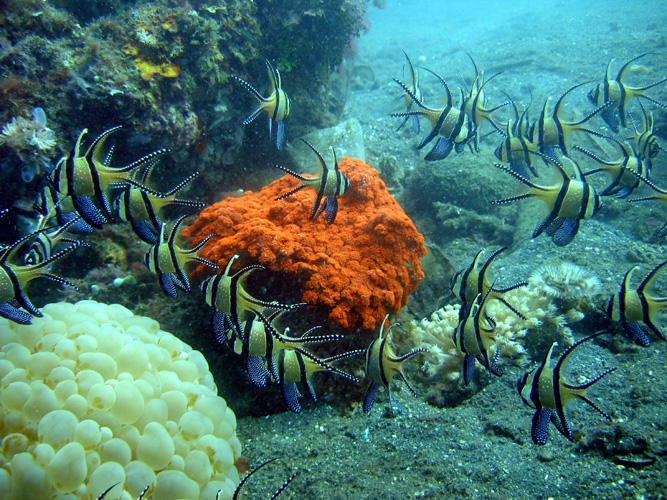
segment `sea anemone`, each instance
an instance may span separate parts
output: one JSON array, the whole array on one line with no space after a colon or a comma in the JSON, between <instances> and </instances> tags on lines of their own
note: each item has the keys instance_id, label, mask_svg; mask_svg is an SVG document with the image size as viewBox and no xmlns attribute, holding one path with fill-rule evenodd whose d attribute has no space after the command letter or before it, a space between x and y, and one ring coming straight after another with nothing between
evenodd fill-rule
<instances>
[{"instance_id":1,"label":"sea anemone","mask_svg":"<svg viewBox=\"0 0 667 500\"><path fill-rule=\"evenodd\" d=\"M532 273L529 279L536 286L541 286L547 294L557 298L568 300L574 300L593 296L599 293L601 288L601 283L599 279L586 270L574 264L567 262L562 262L554 264L545 264Z\"/></svg>"}]
</instances>

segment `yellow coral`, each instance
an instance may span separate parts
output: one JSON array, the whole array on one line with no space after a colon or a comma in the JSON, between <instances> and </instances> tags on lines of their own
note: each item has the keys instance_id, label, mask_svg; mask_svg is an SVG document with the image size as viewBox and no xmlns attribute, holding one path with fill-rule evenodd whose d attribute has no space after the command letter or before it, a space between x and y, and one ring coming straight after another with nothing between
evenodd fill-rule
<instances>
[{"instance_id":1,"label":"yellow coral","mask_svg":"<svg viewBox=\"0 0 667 500\"><path fill-rule=\"evenodd\" d=\"M141 78L147 81L151 81L153 74L159 74L165 77L172 78L178 77L180 73L180 67L178 63L179 62L171 63L156 64L146 59L139 57L135 58L135 66L139 69Z\"/></svg>"}]
</instances>

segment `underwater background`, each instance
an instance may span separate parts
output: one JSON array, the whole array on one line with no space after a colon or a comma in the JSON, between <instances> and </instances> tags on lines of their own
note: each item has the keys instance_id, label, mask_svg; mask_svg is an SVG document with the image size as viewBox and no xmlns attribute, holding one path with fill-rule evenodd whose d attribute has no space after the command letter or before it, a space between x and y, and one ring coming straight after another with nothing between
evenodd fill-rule
<instances>
[{"instance_id":1,"label":"underwater background","mask_svg":"<svg viewBox=\"0 0 667 500\"><path fill-rule=\"evenodd\" d=\"M153 171L141 180L163 195L198 171L177 195L194 203L166 206L161 215L167 235L182 214L178 244L186 250L214 234L197 255L224 270L231 256L240 254L233 271L260 263L244 283L251 296L288 305L309 303L283 315L280 327L296 337L314 327L337 338L305 347L321 360L354 350L363 351L396 321L388 341L397 357L424 348L401 365L416 398L397 375L389 391L380 391L369 412L363 402L372 377L364 353L334 363L343 373L316 373L310 378L317 401L299 384L301 412L297 414L282 386L267 378L265 388L250 381L248 363L213 334L211 298L199 286L216 272L204 263L182 264L192 289L169 298L145 255L151 247L121 217L72 238L86 242L55 263L51 272L72 281L79 290L42 279L23 288L35 305L86 300L123 305L137 315L147 316L205 356L217 390L235 414L242 451L233 462L241 474L268 460L279 459L255 474L242 491L246 498L268 498L296 472L279 498L661 499L667 495L667 409L661 316L667 281L661 268L646 289L653 308L625 321L606 309L634 265L628 288L633 293L650 272L666 260L664 234L667 143L667 12L662 2L489 1L478 2L326 0L128 1L0 0L0 207L9 211L0 221L4 246L38 229L33 202L62 157L74 157L82 129L81 154L102 132L123 125L106 140L113 148L111 168L139 162ZM549 230L532 237L554 202L535 198L492 204L534 189L522 181L560 187L563 180L552 154L573 179L576 171L560 147L531 151L522 172L495 153L509 134L537 141L540 113L551 114L560 96L577 85L563 100L558 115L566 125L567 153L585 173L622 159L636 155L653 187L623 167L584 176L604 203L594 215L583 216L571 240L562 246ZM571 441L551 423L547 445L536 445L530 433L536 409L527 407L517 389L517 379L540 365L555 341L551 367L572 344L602 330L609 331L575 349L562 376L578 386L613 368L588 394L600 411L578 400L567 406ZM442 133L417 149L434 125L427 113L441 110L447 86L455 109L484 81L481 108L494 109L476 128L466 116L469 136L451 137L454 149L442 159L427 159ZM481 354L471 381L464 384L464 354L452 338L465 311L493 332L492 362ZM604 80L608 62L612 79L626 62L645 54L628 65L622 82L635 89L661 81L619 112L617 129L603 118L619 104L586 97ZM336 160L350 187L318 198L325 212L310 220L317 189L305 189L278 201L301 181L275 165L309 177L319 173L322 161L331 170ZM481 250L480 264L504 246L487 270L489 282L462 305L454 275L467 269ZM276 71L290 104L288 114L260 113L253 121L247 119L274 89ZM637 137L651 116L653 147L643 151ZM4 440L0 466L10 474L11 445ZM493 289L521 285L484 303L490 283ZM641 325L651 345L644 346L631 325ZM337 200L332 223L327 222L331 197ZM421 110L418 132L412 117L400 115ZM125 187L111 185L110 198ZM410 63L419 81L416 95ZM609 184L627 175L617 190ZM322 154L320 160L301 138ZM492 374L496 361L504 374ZM11 426L0 426L5 440ZM627 198L617 191L630 186Z\"/></svg>"}]
</instances>

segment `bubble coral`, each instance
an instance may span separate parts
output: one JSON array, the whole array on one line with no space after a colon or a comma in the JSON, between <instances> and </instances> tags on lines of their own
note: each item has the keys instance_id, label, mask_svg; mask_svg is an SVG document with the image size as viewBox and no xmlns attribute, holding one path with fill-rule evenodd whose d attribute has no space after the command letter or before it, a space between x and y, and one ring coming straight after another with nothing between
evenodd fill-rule
<instances>
[{"instance_id":1,"label":"bubble coral","mask_svg":"<svg viewBox=\"0 0 667 500\"><path fill-rule=\"evenodd\" d=\"M114 499L135 500L146 487L154 500L187 499L215 499L218 490L222 490L220 497L229 500L239 479L234 463L240 454L240 443L235 433L237 419L217 392L204 357L169 333L162 331L158 323L150 318L135 316L122 306L83 301L76 304L63 303L46 305L43 309L44 317L35 319L32 325L20 325L0 319L0 498L7 500L61 498L95 499L116 482Z\"/></svg>"},{"instance_id":2,"label":"bubble coral","mask_svg":"<svg viewBox=\"0 0 667 500\"><path fill-rule=\"evenodd\" d=\"M215 233L201 255L223 267L232 255L239 254L240 265L259 263L274 271L283 272L296 280L295 286L303 286L302 300L331 308L330 318L344 328L361 327L370 331L390 311L397 312L406 305L409 296L423 277L420 258L426 254L423 237L390 194L377 171L360 160L344 157L339 164L339 170L350 179L350 187L345 196L340 198L337 218L334 224L328 225L323 220L309 221L314 193L305 189L284 200L276 201L277 197L295 187L298 181L289 176L284 176L255 193L247 192L241 197L224 199L203 211L193 225L183 231L183 236L193 238L192 245L196 245L205 236ZM193 276L201 280L206 277L204 268L197 268Z\"/></svg>"}]
</instances>

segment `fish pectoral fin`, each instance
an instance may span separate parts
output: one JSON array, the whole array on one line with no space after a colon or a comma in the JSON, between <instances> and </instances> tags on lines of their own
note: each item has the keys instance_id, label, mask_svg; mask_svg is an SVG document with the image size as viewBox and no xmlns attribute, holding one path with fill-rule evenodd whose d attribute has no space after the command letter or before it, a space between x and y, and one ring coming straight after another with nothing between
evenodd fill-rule
<instances>
[{"instance_id":1,"label":"fish pectoral fin","mask_svg":"<svg viewBox=\"0 0 667 500\"><path fill-rule=\"evenodd\" d=\"M618 108L614 107L609 107L601 111L600 115L609 128L615 133L618 133L619 127Z\"/></svg>"},{"instance_id":2,"label":"fish pectoral fin","mask_svg":"<svg viewBox=\"0 0 667 500\"><path fill-rule=\"evenodd\" d=\"M534 443L538 445L544 445L548 442L549 427L549 423L552 419L552 413L549 409L541 408L536 411L533 417L532 422L531 435Z\"/></svg>"},{"instance_id":3,"label":"fish pectoral fin","mask_svg":"<svg viewBox=\"0 0 667 500\"><path fill-rule=\"evenodd\" d=\"M424 158L427 161L436 161L444 159L449 155L453 147L452 141L443 137L439 137L435 145L431 150Z\"/></svg>"},{"instance_id":4,"label":"fish pectoral fin","mask_svg":"<svg viewBox=\"0 0 667 500\"><path fill-rule=\"evenodd\" d=\"M561 420L556 413L551 413L551 420L562 435L567 439L572 442L574 441L572 434L570 430L569 426L566 421ZM563 413L563 420L565 417Z\"/></svg>"},{"instance_id":5,"label":"fish pectoral fin","mask_svg":"<svg viewBox=\"0 0 667 500\"><path fill-rule=\"evenodd\" d=\"M100 230L103 224L107 223L107 220L97 207L95 205L89 196L84 196L72 195L71 197L73 205L76 211L83 219L86 223Z\"/></svg>"},{"instance_id":6,"label":"fish pectoral fin","mask_svg":"<svg viewBox=\"0 0 667 500\"><path fill-rule=\"evenodd\" d=\"M219 311L215 311L213 315L212 322L212 327L214 336L219 343L224 344L229 344L229 338L227 334L229 328L227 324L228 322L228 318L226 314Z\"/></svg>"},{"instance_id":7,"label":"fish pectoral fin","mask_svg":"<svg viewBox=\"0 0 667 500\"><path fill-rule=\"evenodd\" d=\"M556 218L554 214L551 211L538 225L535 229L533 233L532 237L535 238L542 234L552 223Z\"/></svg>"},{"instance_id":8,"label":"fish pectoral fin","mask_svg":"<svg viewBox=\"0 0 667 500\"><path fill-rule=\"evenodd\" d=\"M155 228L151 222L143 220L131 220L131 226L136 235L143 241L151 245L155 245L157 241L157 237L159 232L157 228Z\"/></svg>"},{"instance_id":9,"label":"fish pectoral fin","mask_svg":"<svg viewBox=\"0 0 667 500\"><path fill-rule=\"evenodd\" d=\"M285 121L281 120L276 123L276 146L278 150L282 149L285 143L285 129L284 122Z\"/></svg>"}]
</instances>

